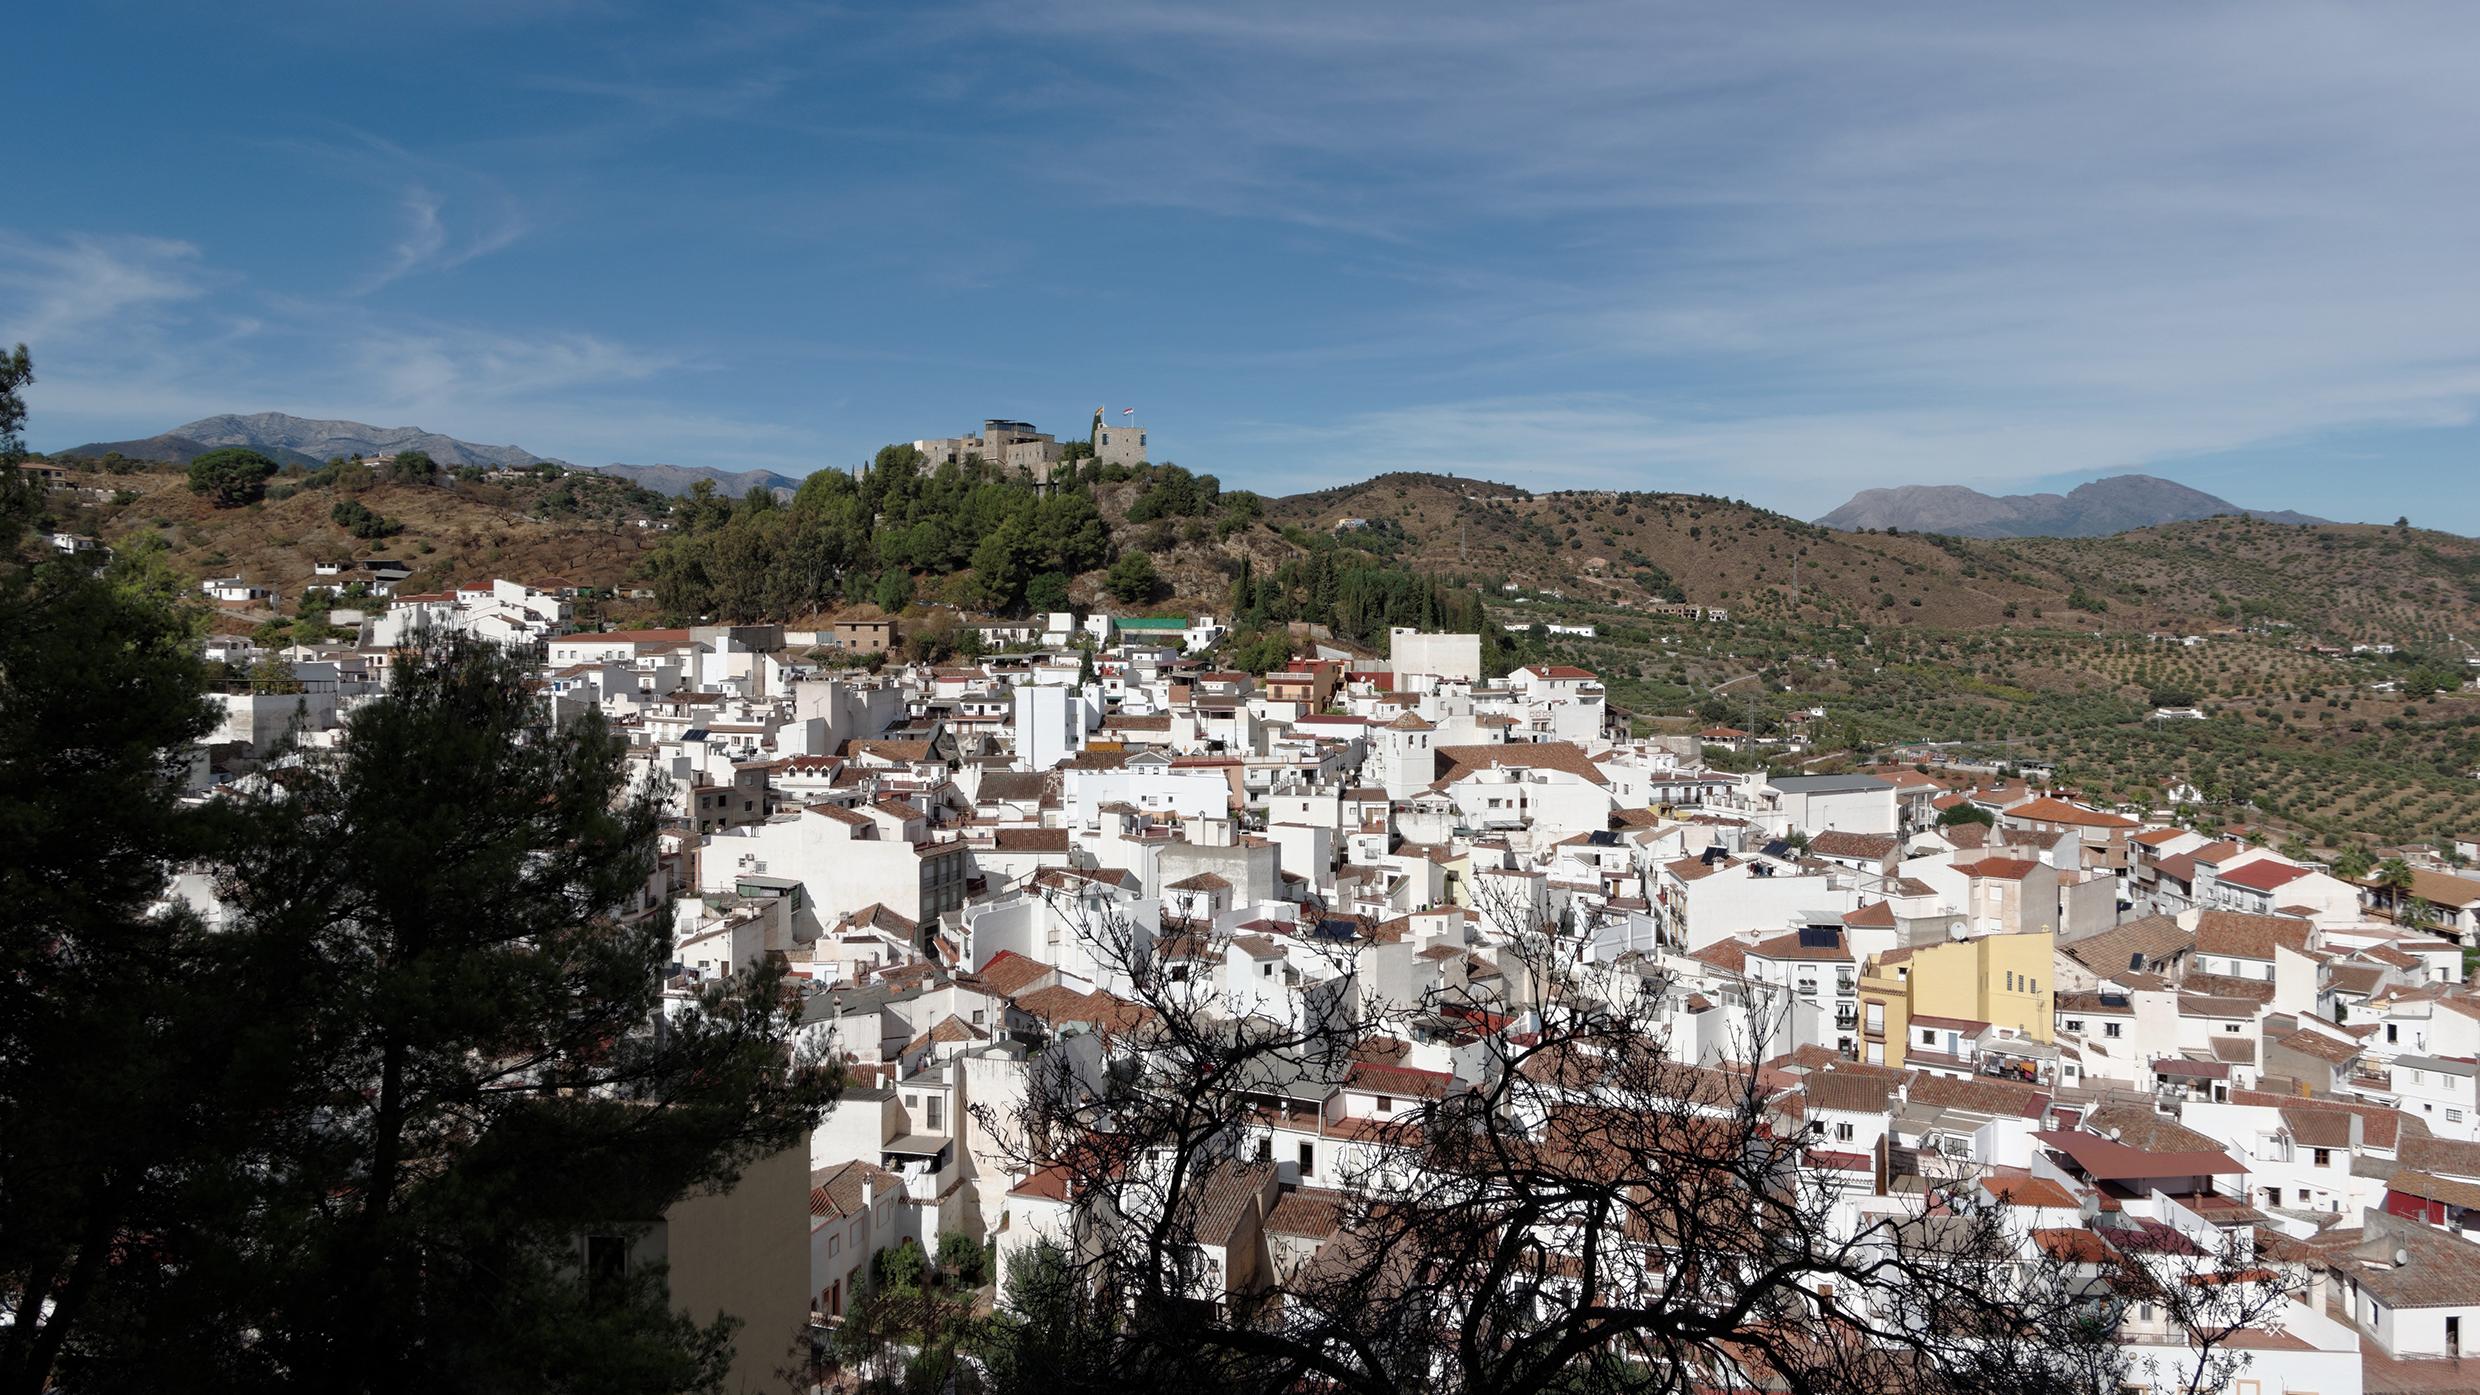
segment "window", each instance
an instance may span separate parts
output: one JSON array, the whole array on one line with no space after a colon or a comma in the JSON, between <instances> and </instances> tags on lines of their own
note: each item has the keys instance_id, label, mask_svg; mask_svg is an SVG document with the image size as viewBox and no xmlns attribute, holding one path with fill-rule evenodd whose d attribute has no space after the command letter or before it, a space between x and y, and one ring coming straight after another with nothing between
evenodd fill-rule
<instances>
[{"instance_id":1,"label":"window","mask_svg":"<svg viewBox=\"0 0 2480 1395\"><path fill-rule=\"evenodd\" d=\"M1884 1027L1884 1003L1872 1001L1866 1004L1866 1026L1869 1031L1882 1034Z\"/></svg>"},{"instance_id":2,"label":"window","mask_svg":"<svg viewBox=\"0 0 2480 1395\"><path fill-rule=\"evenodd\" d=\"M927 1098L927 1125L930 1132L936 1133L944 1131L944 1095L932 1095Z\"/></svg>"},{"instance_id":3,"label":"window","mask_svg":"<svg viewBox=\"0 0 2480 1395\"><path fill-rule=\"evenodd\" d=\"M2016 991L2017 985L2017 976L2014 972L2010 971L2006 975L2006 989L2010 992Z\"/></svg>"},{"instance_id":4,"label":"window","mask_svg":"<svg viewBox=\"0 0 2480 1395\"><path fill-rule=\"evenodd\" d=\"M1838 1122L1835 1127L1837 1141L1848 1142L1853 1141L1855 1136L1855 1126L1849 1122Z\"/></svg>"},{"instance_id":5,"label":"window","mask_svg":"<svg viewBox=\"0 0 2480 1395\"><path fill-rule=\"evenodd\" d=\"M1301 1176L1310 1177L1315 1175L1315 1161L1314 1144L1302 1141L1298 1146L1298 1165Z\"/></svg>"},{"instance_id":6,"label":"window","mask_svg":"<svg viewBox=\"0 0 2480 1395\"><path fill-rule=\"evenodd\" d=\"M2115 1022L2104 1023L2103 1033L2105 1038L2114 1039L2119 1038L2122 1034L2122 1024Z\"/></svg>"},{"instance_id":7,"label":"window","mask_svg":"<svg viewBox=\"0 0 2480 1395\"><path fill-rule=\"evenodd\" d=\"M602 1234L587 1236L585 1242L585 1270L589 1288L599 1293L610 1293L623 1282L626 1273L628 1244L625 1236Z\"/></svg>"},{"instance_id":8,"label":"window","mask_svg":"<svg viewBox=\"0 0 2480 1395\"><path fill-rule=\"evenodd\" d=\"M1391 1096L1379 1094L1376 1098L1376 1107L1379 1113L1388 1113L1394 1110L1394 1102Z\"/></svg>"},{"instance_id":9,"label":"window","mask_svg":"<svg viewBox=\"0 0 2480 1395\"><path fill-rule=\"evenodd\" d=\"M2388 1022L2385 1028L2386 1041L2390 1044L2399 1042L2399 1029L2398 1024Z\"/></svg>"},{"instance_id":10,"label":"window","mask_svg":"<svg viewBox=\"0 0 2480 1395\"><path fill-rule=\"evenodd\" d=\"M1264 1162L1271 1161L1272 1153L1272 1139L1270 1135L1260 1137L1257 1144L1256 1157L1258 1161Z\"/></svg>"},{"instance_id":11,"label":"window","mask_svg":"<svg viewBox=\"0 0 2480 1395\"><path fill-rule=\"evenodd\" d=\"M2332 1149L2320 1147L2313 1149L2313 1162L2316 1167L2330 1167Z\"/></svg>"},{"instance_id":12,"label":"window","mask_svg":"<svg viewBox=\"0 0 2480 1395\"><path fill-rule=\"evenodd\" d=\"M2067 1019L2062 1023L2064 1030L2074 1033L2081 1034L2086 1030L2084 1019Z\"/></svg>"}]
</instances>

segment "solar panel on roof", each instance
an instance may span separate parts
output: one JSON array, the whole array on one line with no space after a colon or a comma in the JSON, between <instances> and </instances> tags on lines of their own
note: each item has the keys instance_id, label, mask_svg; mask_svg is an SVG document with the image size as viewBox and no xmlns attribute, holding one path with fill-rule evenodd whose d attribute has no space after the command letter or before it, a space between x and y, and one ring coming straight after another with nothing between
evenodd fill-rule
<instances>
[{"instance_id":1,"label":"solar panel on roof","mask_svg":"<svg viewBox=\"0 0 2480 1395\"><path fill-rule=\"evenodd\" d=\"M1838 934L1832 927L1801 927L1798 932L1798 944L1804 948L1834 948L1838 942Z\"/></svg>"}]
</instances>

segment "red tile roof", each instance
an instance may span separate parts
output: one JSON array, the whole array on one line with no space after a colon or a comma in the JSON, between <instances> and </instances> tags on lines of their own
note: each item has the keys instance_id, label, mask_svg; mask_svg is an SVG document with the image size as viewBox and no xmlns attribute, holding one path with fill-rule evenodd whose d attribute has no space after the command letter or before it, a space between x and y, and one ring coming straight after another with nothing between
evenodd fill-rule
<instances>
[{"instance_id":1,"label":"red tile roof","mask_svg":"<svg viewBox=\"0 0 2480 1395\"><path fill-rule=\"evenodd\" d=\"M2199 954L2269 961L2275 957L2275 945L2286 945L2295 950L2306 950L2312 928L2307 922L2289 917L2258 915L2209 909L2200 914L2196 928L2196 947Z\"/></svg>"},{"instance_id":2,"label":"red tile roof","mask_svg":"<svg viewBox=\"0 0 2480 1395\"><path fill-rule=\"evenodd\" d=\"M2075 804L2053 797L2041 797L2005 810L2001 816L2008 821L2025 821L2107 829L2132 829L2138 827L2137 820Z\"/></svg>"},{"instance_id":3,"label":"red tile roof","mask_svg":"<svg viewBox=\"0 0 2480 1395\"><path fill-rule=\"evenodd\" d=\"M2271 859L2263 859L2218 875L2217 880L2223 883L2268 893L2306 875L2307 869L2282 864Z\"/></svg>"}]
</instances>

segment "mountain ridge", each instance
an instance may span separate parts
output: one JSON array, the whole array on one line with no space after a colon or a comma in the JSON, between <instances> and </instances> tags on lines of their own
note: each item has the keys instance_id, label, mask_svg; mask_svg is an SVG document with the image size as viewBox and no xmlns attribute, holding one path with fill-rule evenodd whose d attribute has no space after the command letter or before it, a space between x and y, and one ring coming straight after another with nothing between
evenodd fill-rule
<instances>
[{"instance_id":1,"label":"mountain ridge","mask_svg":"<svg viewBox=\"0 0 2480 1395\"><path fill-rule=\"evenodd\" d=\"M2139 472L2089 481L2066 493L1992 495L1961 485L1913 485L1865 489L1815 522L1842 531L1897 529L1975 538L2108 536L2147 527L2226 516L2242 516L2277 524L2320 525L2329 521L2293 511L2251 509L2191 487Z\"/></svg>"},{"instance_id":2,"label":"mountain ridge","mask_svg":"<svg viewBox=\"0 0 2480 1395\"><path fill-rule=\"evenodd\" d=\"M800 481L770 470L723 471L714 467L620 463L588 467L514 446L475 443L415 426L381 427L351 420L306 418L276 411L207 416L146 438L81 444L52 454L63 458L94 459L110 455L185 463L216 448L243 447L258 450L283 464L316 467L335 457L364 458L419 450L446 468L526 468L543 463L613 475L667 495L686 496L699 480L712 480L719 491L738 497L753 486L788 492Z\"/></svg>"},{"instance_id":3,"label":"mountain ridge","mask_svg":"<svg viewBox=\"0 0 2480 1395\"><path fill-rule=\"evenodd\" d=\"M598 467L579 467L626 479L650 490L673 497L685 497L701 480L713 482L718 493L735 498L758 486L786 496L799 487L801 479L759 468L730 473L713 467L664 464L630 464L616 463Z\"/></svg>"}]
</instances>

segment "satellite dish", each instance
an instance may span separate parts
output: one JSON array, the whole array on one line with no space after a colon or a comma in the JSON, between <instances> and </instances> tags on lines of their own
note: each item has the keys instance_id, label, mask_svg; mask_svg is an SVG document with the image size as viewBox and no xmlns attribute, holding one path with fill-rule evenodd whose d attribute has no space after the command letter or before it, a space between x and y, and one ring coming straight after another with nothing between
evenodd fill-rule
<instances>
[{"instance_id":1,"label":"satellite dish","mask_svg":"<svg viewBox=\"0 0 2480 1395\"><path fill-rule=\"evenodd\" d=\"M2108 1137L2110 1141L2117 1142L2121 1140L2122 1130L2120 1127L2114 1126L2108 1132Z\"/></svg>"},{"instance_id":2,"label":"satellite dish","mask_svg":"<svg viewBox=\"0 0 2480 1395\"><path fill-rule=\"evenodd\" d=\"M2407 1248L2397 1247L2393 1256L2393 1262L2396 1267L2407 1265L2410 1257Z\"/></svg>"}]
</instances>

